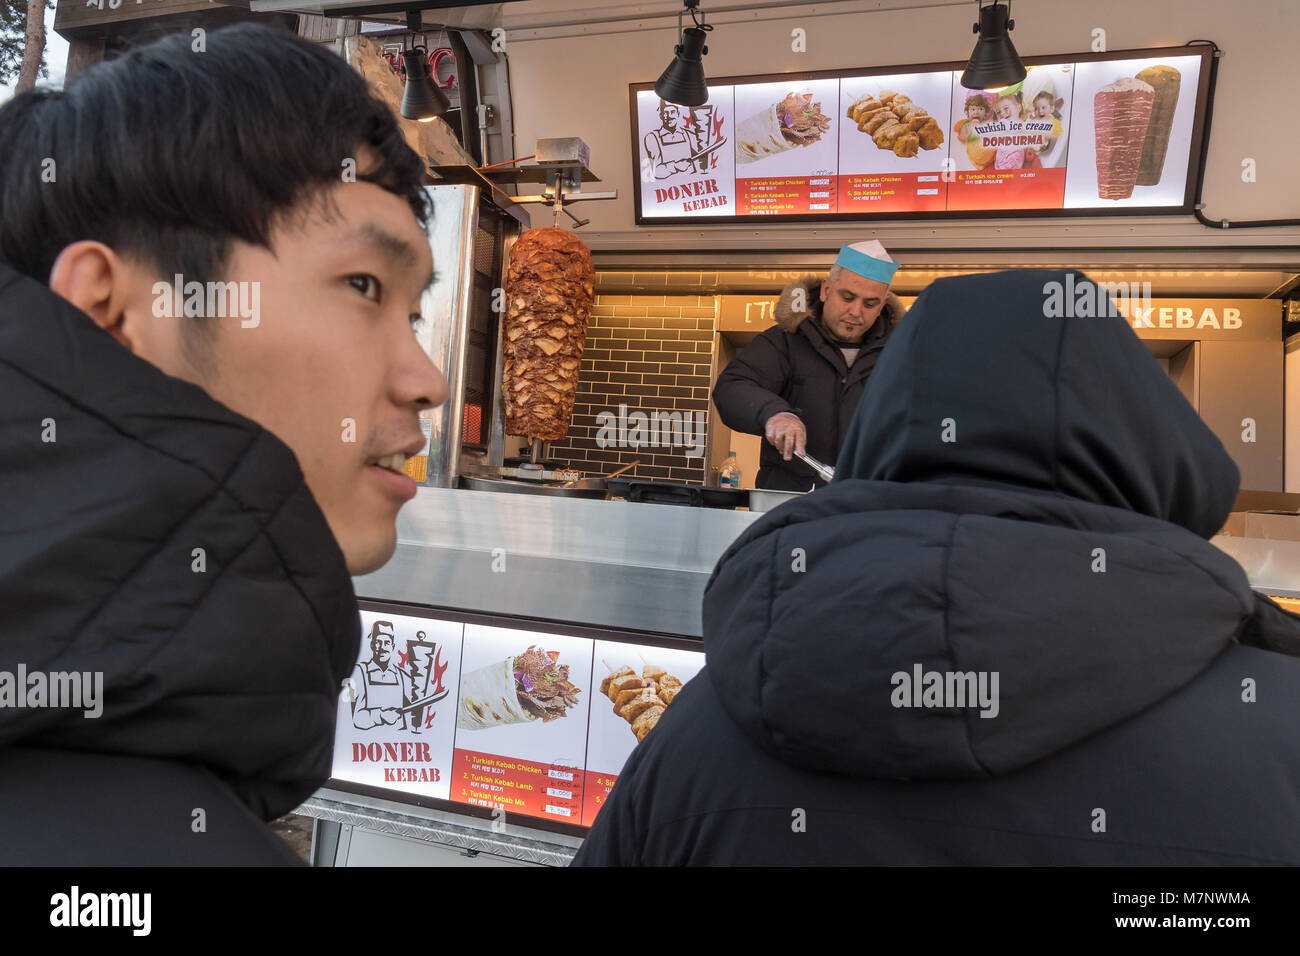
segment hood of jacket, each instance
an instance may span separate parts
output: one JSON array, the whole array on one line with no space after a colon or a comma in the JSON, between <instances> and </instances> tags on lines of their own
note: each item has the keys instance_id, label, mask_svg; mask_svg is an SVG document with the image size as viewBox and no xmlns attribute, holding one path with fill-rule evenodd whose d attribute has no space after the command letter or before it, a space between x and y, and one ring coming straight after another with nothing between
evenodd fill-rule
<instances>
[{"instance_id":1,"label":"hood of jacket","mask_svg":"<svg viewBox=\"0 0 1300 956\"><path fill-rule=\"evenodd\" d=\"M31 674L84 674L87 695L99 679L98 717L84 707L0 706L0 748L15 745L167 759L202 765L225 781L251 810L267 819L290 810L329 777L338 689L359 651L360 618L344 558L288 446L263 428L130 353L77 309L43 285L0 264L0 458L0 672L29 674L24 703L34 703Z\"/></svg>"},{"instance_id":2,"label":"hood of jacket","mask_svg":"<svg viewBox=\"0 0 1300 956\"><path fill-rule=\"evenodd\" d=\"M807 317L820 319L822 304L820 297L821 284L826 277L809 273L788 284L783 290L774 308L774 317L777 325L785 332L794 333ZM889 336L908 310L896 294L889 292L879 320L868 332L869 337ZM801 290L804 308L796 308L795 295Z\"/></svg>"},{"instance_id":3,"label":"hood of jacket","mask_svg":"<svg viewBox=\"0 0 1300 956\"><path fill-rule=\"evenodd\" d=\"M1140 712L1192 682L1233 640L1300 655L1300 619L1252 592L1240 565L1205 540L1220 528L1234 501L1239 473L1231 458L1122 318L1051 318L1044 306L1047 282L1065 282L1065 273L1034 270L937 280L922 294L876 364L829 487L772 510L749 527L723 554L706 589L703 624L709 676L725 708L743 731L772 754L795 766L887 779L959 778L1011 772Z\"/></svg>"}]
</instances>

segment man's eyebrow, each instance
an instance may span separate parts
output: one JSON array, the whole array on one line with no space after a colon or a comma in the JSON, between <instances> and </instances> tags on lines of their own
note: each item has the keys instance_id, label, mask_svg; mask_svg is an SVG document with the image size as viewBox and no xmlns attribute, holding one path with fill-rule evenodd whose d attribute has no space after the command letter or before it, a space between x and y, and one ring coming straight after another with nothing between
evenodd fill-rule
<instances>
[{"instance_id":1,"label":"man's eyebrow","mask_svg":"<svg viewBox=\"0 0 1300 956\"><path fill-rule=\"evenodd\" d=\"M347 233L344 240L373 246L387 257L395 260L402 266L414 266L419 258L414 246L403 238L392 233L375 223L367 223ZM431 269L419 290L421 295L425 292L436 282L438 277L436 271Z\"/></svg>"},{"instance_id":2,"label":"man's eyebrow","mask_svg":"<svg viewBox=\"0 0 1300 956\"><path fill-rule=\"evenodd\" d=\"M416 253L414 247L403 238L392 233L375 223L366 223L346 233L344 239L353 243L365 244L376 248L389 257L397 260L404 265L413 265L416 261Z\"/></svg>"}]
</instances>

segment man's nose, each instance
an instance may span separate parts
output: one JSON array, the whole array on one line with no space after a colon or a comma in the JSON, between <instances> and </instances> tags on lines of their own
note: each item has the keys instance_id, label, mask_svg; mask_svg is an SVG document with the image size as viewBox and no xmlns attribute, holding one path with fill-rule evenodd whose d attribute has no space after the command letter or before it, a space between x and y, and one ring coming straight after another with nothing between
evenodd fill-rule
<instances>
[{"instance_id":1,"label":"man's nose","mask_svg":"<svg viewBox=\"0 0 1300 956\"><path fill-rule=\"evenodd\" d=\"M414 336L410 336L403 356L404 364L398 387L400 393L397 397L400 404L414 404L421 410L437 408L448 400L450 393L448 381Z\"/></svg>"}]
</instances>

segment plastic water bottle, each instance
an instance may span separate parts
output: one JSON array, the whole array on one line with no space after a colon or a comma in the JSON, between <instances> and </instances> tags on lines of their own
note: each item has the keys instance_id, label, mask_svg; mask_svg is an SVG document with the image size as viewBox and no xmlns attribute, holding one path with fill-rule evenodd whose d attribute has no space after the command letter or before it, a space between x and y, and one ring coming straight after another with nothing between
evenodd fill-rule
<instances>
[{"instance_id":1,"label":"plastic water bottle","mask_svg":"<svg viewBox=\"0 0 1300 956\"><path fill-rule=\"evenodd\" d=\"M741 488L741 472L735 452L730 450L728 457L719 471L719 487L737 489Z\"/></svg>"}]
</instances>

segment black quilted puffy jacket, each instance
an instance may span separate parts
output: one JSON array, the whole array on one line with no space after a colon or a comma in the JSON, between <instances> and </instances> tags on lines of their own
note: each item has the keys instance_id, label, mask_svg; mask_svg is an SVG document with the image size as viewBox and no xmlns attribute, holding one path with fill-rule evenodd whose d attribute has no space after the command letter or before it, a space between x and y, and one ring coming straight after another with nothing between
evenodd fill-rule
<instances>
[{"instance_id":1,"label":"black quilted puffy jacket","mask_svg":"<svg viewBox=\"0 0 1300 956\"><path fill-rule=\"evenodd\" d=\"M293 809L329 776L338 687L357 657L361 623L344 559L290 449L265 429L135 356L45 286L0 264L0 676L25 671L102 673L102 715L90 719L82 709L0 706L0 865L293 864L297 857L262 823ZM199 547L207 569L194 571Z\"/></svg>"}]
</instances>

